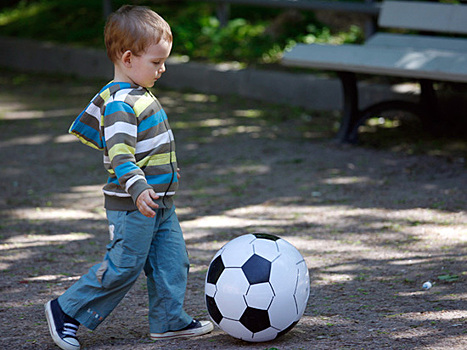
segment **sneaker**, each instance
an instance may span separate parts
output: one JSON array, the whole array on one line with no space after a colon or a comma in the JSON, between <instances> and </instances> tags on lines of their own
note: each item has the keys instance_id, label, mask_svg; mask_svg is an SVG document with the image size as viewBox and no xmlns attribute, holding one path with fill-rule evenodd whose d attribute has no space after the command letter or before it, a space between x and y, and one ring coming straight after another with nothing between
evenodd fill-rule
<instances>
[{"instance_id":1,"label":"sneaker","mask_svg":"<svg viewBox=\"0 0 467 350\"><path fill-rule=\"evenodd\" d=\"M188 326L180 330L176 331L170 331L163 333L151 333L150 336L152 340L170 339L191 337L204 335L212 331L214 327L210 321L199 321L194 319Z\"/></svg>"},{"instance_id":2,"label":"sneaker","mask_svg":"<svg viewBox=\"0 0 467 350\"><path fill-rule=\"evenodd\" d=\"M56 345L65 350L80 350L80 345L77 339L76 334L80 323L70 317L63 312L59 304L57 299L54 299L45 304L45 311L50 333Z\"/></svg>"}]
</instances>

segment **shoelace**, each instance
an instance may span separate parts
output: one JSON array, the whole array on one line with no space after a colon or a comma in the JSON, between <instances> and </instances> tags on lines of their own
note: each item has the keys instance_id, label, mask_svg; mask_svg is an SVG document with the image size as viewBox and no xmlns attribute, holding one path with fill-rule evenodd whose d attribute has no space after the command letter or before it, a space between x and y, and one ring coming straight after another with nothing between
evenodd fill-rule
<instances>
[{"instance_id":1,"label":"shoelace","mask_svg":"<svg viewBox=\"0 0 467 350\"><path fill-rule=\"evenodd\" d=\"M79 326L71 323L64 323L64 325L63 334L69 337L76 338L76 334L78 330Z\"/></svg>"}]
</instances>

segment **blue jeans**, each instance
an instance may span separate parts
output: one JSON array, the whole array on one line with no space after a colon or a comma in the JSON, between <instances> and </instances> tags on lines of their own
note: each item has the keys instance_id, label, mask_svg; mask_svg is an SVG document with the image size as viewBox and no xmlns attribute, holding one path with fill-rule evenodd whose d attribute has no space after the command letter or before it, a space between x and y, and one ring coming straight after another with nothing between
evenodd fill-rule
<instances>
[{"instance_id":1,"label":"blue jeans","mask_svg":"<svg viewBox=\"0 0 467 350\"><path fill-rule=\"evenodd\" d=\"M133 285L144 268L146 274L149 300L149 324L151 333L161 333L171 330L179 330L191 323L192 319L183 309L183 305L189 267L189 262L183 235L175 211L175 206L170 209L157 209L155 218L147 218L138 211L106 211L110 229L113 238L107 247L107 252L103 261L95 265L63 294L58 299L60 306L65 313L74 318L89 329L94 330L111 312L123 298Z\"/></svg>"}]
</instances>

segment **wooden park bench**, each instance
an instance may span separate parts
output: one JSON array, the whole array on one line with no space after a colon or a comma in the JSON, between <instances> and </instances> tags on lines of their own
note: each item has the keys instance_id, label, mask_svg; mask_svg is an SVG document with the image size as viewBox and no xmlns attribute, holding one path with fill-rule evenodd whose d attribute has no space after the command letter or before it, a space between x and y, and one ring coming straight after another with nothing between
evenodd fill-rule
<instances>
[{"instance_id":1,"label":"wooden park bench","mask_svg":"<svg viewBox=\"0 0 467 350\"><path fill-rule=\"evenodd\" d=\"M317 69L336 72L341 80L344 99L342 121L337 137L340 142L356 142L358 138L358 129L368 119L383 111L392 110L407 111L419 117L427 128L434 131L442 124L435 90L433 86L434 82L452 82L467 83L467 39L459 36L467 34L467 5L410 1L384 1L377 21L379 28L396 29L399 33L377 32L361 45L346 44L342 45L310 44L299 44L283 54L283 65ZM359 108L357 81L357 74L397 77L420 82L420 97L418 102L402 101L385 101L379 102L363 110Z\"/></svg>"}]
</instances>

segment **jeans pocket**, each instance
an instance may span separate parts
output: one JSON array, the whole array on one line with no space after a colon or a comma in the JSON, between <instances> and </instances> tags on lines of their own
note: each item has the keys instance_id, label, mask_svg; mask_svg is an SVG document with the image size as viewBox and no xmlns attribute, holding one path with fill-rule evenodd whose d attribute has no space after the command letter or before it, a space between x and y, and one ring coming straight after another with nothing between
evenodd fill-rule
<instances>
[{"instance_id":1,"label":"jeans pocket","mask_svg":"<svg viewBox=\"0 0 467 350\"><path fill-rule=\"evenodd\" d=\"M115 266L120 267L135 267L137 260L137 256L128 254L123 247L123 242L124 241L120 240L115 243L108 252L108 256L111 261Z\"/></svg>"},{"instance_id":2,"label":"jeans pocket","mask_svg":"<svg viewBox=\"0 0 467 350\"><path fill-rule=\"evenodd\" d=\"M100 283L104 288L109 289L119 288L125 285L131 284L139 275L139 270L136 266L136 257L124 254L111 256L109 253L108 257L108 262L105 267L105 271L101 271L101 277L97 276Z\"/></svg>"}]
</instances>

